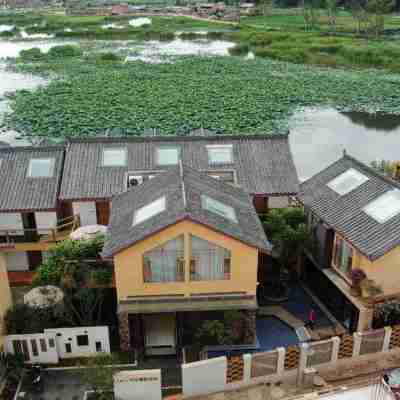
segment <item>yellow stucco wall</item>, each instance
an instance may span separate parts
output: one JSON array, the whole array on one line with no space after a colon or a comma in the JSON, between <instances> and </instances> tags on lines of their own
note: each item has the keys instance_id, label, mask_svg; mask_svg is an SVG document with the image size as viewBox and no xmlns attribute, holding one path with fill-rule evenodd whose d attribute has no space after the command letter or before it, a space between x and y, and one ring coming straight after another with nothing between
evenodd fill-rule
<instances>
[{"instance_id":1,"label":"yellow stucco wall","mask_svg":"<svg viewBox=\"0 0 400 400\"><path fill-rule=\"evenodd\" d=\"M0 253L0 349L3 344L3 336L4 332L3 319L5 313L11 304L11 295L6 268L6 264L4 255Z\"/></svg>"},{"instance_id":2,"label":"yellow stucco wall","mask_svg":"<svg viewBox=\"0 0 400 400\"><path fill-rule=\"evenodd\" d=\"M114 256L116 284L118 299L124 299L128 296L162 295L173 294L188 295L192 293L198 294L203 293L245 292L255 296L257 283L258 253L257 249L206 228L190 221L182 221L122 251ZM143 253L181 235L185 235L185 282L144 283L142 263ZM190 241L188 237L192 234L221 246L231 251L231 276L229 280L199 281L190 281L190 256Z\"/></svg>"},{"instance_id":3,"label":"yellow stucco wall","mask_svg":"<svg viewBox=\"0 0 400 400\"><path fill-rule=\"evenodd\" d=\"M353 247L353 259L352 268L361 268L366 274L368 278L374 280L376 284L380 285L383 291L383 296L389 296L397 294L400 294L400 247L399 245L383 256L373 261L370 260ZM335 237L341 237L338 233ZM332 261L334 258L334 252L332 255Z\"/></svg>"}]
</instances>

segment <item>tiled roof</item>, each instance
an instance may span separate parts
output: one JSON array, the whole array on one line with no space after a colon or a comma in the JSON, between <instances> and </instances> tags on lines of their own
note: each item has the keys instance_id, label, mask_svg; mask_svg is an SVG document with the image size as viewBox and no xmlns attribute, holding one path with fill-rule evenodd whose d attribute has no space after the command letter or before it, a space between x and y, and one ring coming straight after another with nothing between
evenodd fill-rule
<instances>
[{"instance_id":1,"label":"tiled roof","mask_svg":"<svg viewBox=\"0 0 400 400\"><path fill-rule=\"evenodd\" d=\"M220 136L193 136L187 137L173 136L169 137L163 136L123 138L101 138L71 141L67 148L64 175L62 183L60 196L61 200L71 200L109 198L124 191L126 187L126 176L128 172L140 171L165 170L157 165L155 154L158 146L175 144L179 145L182 151L182 160L184 164L201 171L214 168L235 170L238 184L250 194L265 194L269 195L294 194L298 193L298 179L286 135L252 136ZM210 144L233 144L233 164L209 165L206 147ZM125 147L127 151L127 165L123 167L102 167L102 159L103 149L114 146Z\"/></svg>"},{"instance_id":2,"label":"tiled roof","mask_svg":"<svg viewBox=\"0 0 400 400\"><path fill-rule=\"evenodd\" d=\"M154 178L113 198L112 202L109 229L106 242L102 254L107 257L165 228L185 219L189 219L250 245L270 252L271 246L266 237L263 228L255 210L249 195L239 188L210 177L206 174L181 164L168 171L161 173ZM134 213L140 208L158 199L164 195L166 199L166 210L139 224L132 226ZM202 208L201 199L201 194L206 194L210 197L233 208L237 218L237 223Z\"/></svg>"},{"instance_id":3,"label":"tiled roof","mask_svg":"<svg viewBox=\"0 0 400 400\"><path fill-rule=\"evenodd\" d=\"M384 223L380 223L363 211L364 207L383 194L396 188L400 188L400 185L388 178L382 176L369 167L348 155L344 155L343 157L322 171L301 184L299 196L301 201L325 222L343 236L362 253L372 260L379 258L400 244L400 213ZM351 167L365 176L369 179L350 192L341 196L326 185L331 181Z\"/></svg>"},{"instance_id":4,"label":"tiled roof","mask_svg":"<svg viewBox=\"0 0 400 400\"><path fill-rule=\"evenodd\" d=\"M15 148L4 148L0 149L0 211L6 211L51 210L56 209L58 191L61 179L64 154L64 148L60 147L19 147ZM30 160L34 158L54 158L55 162L52 177L38 177L34 178L28 177L28 171Z\"/></svg>"}]
</instances>

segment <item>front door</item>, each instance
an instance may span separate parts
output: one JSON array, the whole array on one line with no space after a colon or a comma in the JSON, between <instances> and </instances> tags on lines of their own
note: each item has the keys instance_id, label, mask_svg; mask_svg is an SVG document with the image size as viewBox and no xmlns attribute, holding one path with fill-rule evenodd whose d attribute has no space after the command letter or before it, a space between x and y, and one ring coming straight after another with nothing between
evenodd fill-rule
<instances>
[{"instance_id":1,"label":"front door","mask_svg":"<svg viewBox=\"0 0 400 400\"><path fill-rule=\"evenodd\" d=\"M176 321L175 314L150 314L144 316L145 336L145 347L146 355L171 355L176 354Z\"/></svg>"}]
</instances>

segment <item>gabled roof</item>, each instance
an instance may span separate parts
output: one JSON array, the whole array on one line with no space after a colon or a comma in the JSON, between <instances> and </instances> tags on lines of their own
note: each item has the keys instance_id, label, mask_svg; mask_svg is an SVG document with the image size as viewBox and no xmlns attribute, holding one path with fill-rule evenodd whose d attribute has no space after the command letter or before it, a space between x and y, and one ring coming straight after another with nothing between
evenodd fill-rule
<instances>
[{"instance_id":1,"label":"gabled roof","mask_svg":"<svg viewBox=\"0 0 400 400\"><path fill-rule=\"evenodd\" d=\"M255 210L249 195L241 189L220 181L180 163L177 167L161 173L154 178L113 198L112 202L110 222L106 241L103 251L103 256L108 257L166 228L183 220L188 219L262 250L271 251L271 246L266 237L263 228ZM165 195L166 205L166 210L143 222L133 226L133 218L136 211L142 207L143 207ZM233 208L237 219L237 223L212 212L205 210L202 206L201 198L204 194Z\"/></svg>"},{"instance_id":2,"label":"gabled roof","mask_svg":"<svg viewBox=\"0 0 400 400\"><path fill-rule=\"evenodd\" d=\"M165 136L118 138L99 138L80 140L72 140L67 147L65 163L65 167L60 196L60 200L71 200L109 198L126 190L126 176L128 172L143 171L166 170L157 165L155 153L158 147L168 145L178 145L181 149L183 163L197 170L220 169L234 170L237 178L237 183L247 192L253 194L265 194L269 195L294 194L298 193L298 178L290 150L287 135L254 136L238 135L226 135L206 136ZM229 164L209 165L206 146L212 144L233 144L233 163ZM123 167L106 167L102 166L103 149L112 146L127 148L127 165Z\"/></svg>"},{"instance_id":3,"label":"gabled roof","mask_svg":"<svg viewBox=\"0 0 400 400\"><path fill-rule=\"evenodd\" d=\"M378 222L364 211L364 207L385 193L400 188L399 184L383 176L359 161L344 153L343 157L319 173L304 182L300 186L299 199L319 217L336 231L344 236L353 246L370 259L374 260L382 256L400 244L400 213L383 223ZM351 168L369 178L347 194L340 195L326 185Z\"/></svg>"},{"instance_id":4,"label":"gabled roof","mask_svg":"<svg viewBox=\"0 0 400 400\"><path fill-rule=\"evenodd\" d=\"M0 212L9 211L29 211L52 210L56 209L57 203L57 197L61 178L64 154L64 147L18 147L14 148L0 148ZM33 178L28 176L28 172L30 160L38 158L49 158L54 159L53 172L51 177L37 177Z\"/></svg>"}]
</instances>

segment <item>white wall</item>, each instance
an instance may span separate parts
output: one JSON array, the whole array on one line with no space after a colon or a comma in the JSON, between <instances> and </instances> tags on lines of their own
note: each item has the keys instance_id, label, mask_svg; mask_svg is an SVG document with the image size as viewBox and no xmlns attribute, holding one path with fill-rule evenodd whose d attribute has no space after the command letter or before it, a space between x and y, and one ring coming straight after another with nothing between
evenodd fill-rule
<instances>
[{"instance_id":1,"label":"white wall","mask_svg":"<svg viewBox=\"0 0 400 400\"><path fill-rule=\"evenodd\" d=\"M271 196L269 197L268 198L268 207L272 209L277 208L287 208L289 205L289 200L288 196Z\"/></svg>"},{"instance_id":2,"label":"white wall","mask_svg":"<svg viewBox=\"0 0 400 400\"><path fill-rule=\"evenodd\" d=\"M161 387L161 369L157 370L122 371L114 374L114 394L116 400L162 400Z\"/></svg>"},{"instance_id":3,"label":"white wall","mask_svg":"<svg viewBox=\"0 0 400 400\"><path fill-rule=\"evenodd\" d=\"M23 229L23 225L22 216L20 213L4 213L0 214L0 230L13 230L11 229L21 230ZM23 235L23 231L18 233Z\"/></svg>"},{"instance_id":4,"label":"white wall","mask_svg":"<svg viewBox=\"0 0 400 400\"><path fill-rule=\"evenodd\" d=\"M96 203L94 202L73 202L72 204L73 210L73 214L75 215L79 215L80 217L80 221L82 226L92 225L96 225L97 224L97 220Z\"/></svg>"},{"instance_id":5,"label":"white wall","mask_svg":"<svg viewBox=\"0 0 400 400\"><path fill-rule=\"evenodd\" d=\"M13 341L23 341L25 340L28 347L29 356L29 360L26 362L35 363L58 363L59 359L56 347L56 341L55 334L47 333L43 334L35 334L13 335L9 335L5 337L5 349L6 353L14 354L14 350ZM32 341L35 341L38 353L34 356L32 345ZM45 340L45 348L42 348L41 345L40 340ZM52 348L51 345L53 340L54 345Z\"/></svg>"},{"instance_id":6,"label":"white wall","mask_svg":"<svg viewBox=\"0 0 400 400\"><path fill-rule=\"evenodd\" d=\"M56 212L35 212L35 219L37 228L40 234L47 234L49 233L49 229L55 228L57 225L57 216Z\"/></svg>"},{"instance_id":7,"label":"white wall","mask_svg":"<svg viewBox=\"0 0 400 400\"><path fill-rule=\"evenodd\" d=\"M227 357L219 357L206 360L182 365L182 376L183 396L185 397L202 395L225 390L227 375Z\"/></svg>"},{"instance_id":8,"label":"white wall","mask_svg":"<svg viewBox=\"0 0 400 400\"><path fill-rule=\"evenodd\" d=\"M28 256L26 252L7 252L5 254L7 269L9 271L25 271L29 270L29 263Z\"/></svg>"},{"instance_id":9,"label":"white wall","mask_svg":"<svg viewBox=\"0 0 400 400\"><path fill-rule=\"evenodd\" d=\"M109 331L108 326L97 326L95 327L78 327L54 329L47 329L43 332L46 334L48 333L55 334L56 340L57 350L60 358L90 357L91 356L100 353L96 351L96 342L101 342L102 353L110 354ZM79 346L77 336L81 335L88 335L88 346ZM68 354L66 344L70 344L71 348L71 352Z\"/></svg>"}]
</instances>

